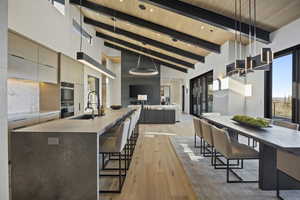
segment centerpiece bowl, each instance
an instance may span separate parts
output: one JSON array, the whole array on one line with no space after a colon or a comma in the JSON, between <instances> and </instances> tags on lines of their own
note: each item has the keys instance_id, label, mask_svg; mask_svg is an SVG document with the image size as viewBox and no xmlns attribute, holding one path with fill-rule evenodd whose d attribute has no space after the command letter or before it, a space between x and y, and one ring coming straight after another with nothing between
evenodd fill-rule
<instances>
[{"instance_id":1,"label":"centerpiece bowl","mask_svg":"<svg viewBox=\"0 0 300 200\"><path fill-rule=\"evenodd\" d=\"M256 118L244 115L236 115L231 119L236 122L237 122L242 125L254 128L266 128L271 127L270 124L270 122L262 118Z\"/></svg>"}]
</instances>

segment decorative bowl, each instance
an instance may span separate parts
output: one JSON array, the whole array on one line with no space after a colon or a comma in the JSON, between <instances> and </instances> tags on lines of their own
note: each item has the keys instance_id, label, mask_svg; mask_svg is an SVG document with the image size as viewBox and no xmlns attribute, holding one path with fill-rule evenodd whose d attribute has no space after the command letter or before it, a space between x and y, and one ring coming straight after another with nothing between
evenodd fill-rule
<instances>
[{"instance_id":1,"label":"decorative bowl","mask_svg":"<svg viewBox=\"0 0 300 200\"><path fill-rule=\"evenodd\" d=\"M236 122L237 122L242 125L254 128L266 128L271 127L269 122L267 120L260 118L256 118L244 115L236 115L231 119Z\"/></svg>"}]
</instances>

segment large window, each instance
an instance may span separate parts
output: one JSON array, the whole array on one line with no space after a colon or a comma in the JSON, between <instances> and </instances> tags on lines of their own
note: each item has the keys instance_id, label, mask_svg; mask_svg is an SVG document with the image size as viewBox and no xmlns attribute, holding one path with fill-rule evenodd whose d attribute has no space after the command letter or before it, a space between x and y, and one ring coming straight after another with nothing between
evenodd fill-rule
<instances>
[{"instance_id":1,"label":"large window","mask_svg":"<svg viewBox=\"0 0 300 200\"><path fill-rule=\"evenodd\" d=\"M300 123L300 45L281 51L274 54L275 58L272 65L271 70L266 72L265 97L265 117L274 118L291 121L295 123Z\"/></svg>"},{"instance_id":2,"label":"large window","mask_svg":"<svg viewBox=\"0 0 300 200\"><path fill-rule=\"evenodd\" d=\"M200 116L202 113L207 112L212 112L213 98L213 87L212 89L213 81L213 71L209 72L192 79L190 82L190 86L191 90L190 96L191 104L190 109L190 113L196 116Z\"/></svg>"},{"instance_id":3,"label":"large window","mask_svg":"<svg viewBox=\"0 0 300 200\"><path fill-rule=\"evenodd\" d=\"M290 52L290 54L279 57L274 60L272 68L272 117L275 118L291 120L292 118L292 88L293 80L292 82L293 72L293 56Z\"/></svg>"}]
</instances>

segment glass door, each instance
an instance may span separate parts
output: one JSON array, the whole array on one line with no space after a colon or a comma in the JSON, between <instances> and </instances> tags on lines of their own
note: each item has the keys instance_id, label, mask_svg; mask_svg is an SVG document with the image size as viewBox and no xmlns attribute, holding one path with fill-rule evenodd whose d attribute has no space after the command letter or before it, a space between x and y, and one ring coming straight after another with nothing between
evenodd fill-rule
<instances>
[{"instance_id":1,"label":"glass door","mask_svg":"<svg viewBox=\"0 0 300 200\"><path fill-rule=\"evenodd\" d=\"M212 112L212 106L213 98L212 93L213 75L213 71L209 71L211 72L206 73L195 78L191 79L190 83L191 89L191 97L190 95L191 100L191 104L190 108L191 114L195 115L196 116L200 116L204 112Z\"/></svg>"}]
</instances>

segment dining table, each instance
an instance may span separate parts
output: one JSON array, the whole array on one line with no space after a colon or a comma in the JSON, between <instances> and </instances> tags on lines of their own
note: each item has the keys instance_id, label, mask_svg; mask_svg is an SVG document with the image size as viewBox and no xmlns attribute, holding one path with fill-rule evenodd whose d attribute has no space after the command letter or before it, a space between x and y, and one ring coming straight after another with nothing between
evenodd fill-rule
<instances>
[{"instance_id":1,"label":"dining table","mask_svg":"<svg viewBox=\"0 0 300 200\"><path fill-rule=\"evenodd\" d=\"M242 135L248 138L251 138L259 143L259 152L260 156L259 161L259 172L258 174L259 188L263 190L275 190L277 185L277 168L276 163L277 151L278 149L288 151L292 153L296 154L300 156L300 131L290 129L283 127L277 126L272 124L266 128L256 128L242 124L233 120L232 121L233 116L218 116L213 115L209 116L202 116L202 118L217 126L226 128L235 135ZM280 189L288 190L293 189L300 189L300 184L292 178L285 174L280 172L278 175L280 176ZM300 165L299 168L300 171Z\"/></svg>"}]
</instances>

